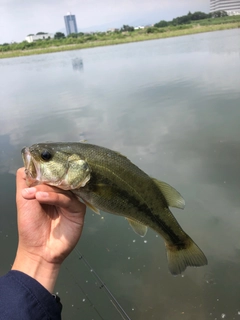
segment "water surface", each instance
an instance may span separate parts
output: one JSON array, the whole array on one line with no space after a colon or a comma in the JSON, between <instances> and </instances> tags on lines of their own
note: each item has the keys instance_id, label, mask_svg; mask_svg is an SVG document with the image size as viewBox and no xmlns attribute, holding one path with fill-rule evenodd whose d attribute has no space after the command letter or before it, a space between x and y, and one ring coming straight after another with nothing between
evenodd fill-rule
<instances>
[{"instance_id":1,"label":"water surface","mask_svg":"<svg viewBox=\"0 0 240 320\"><path fill-rule=\"evenodd\" d=\"M150 175L167 182L179 190L186 200L186 207L184 211L173 209L173 213L185 231L196 241L208 258L209 265L201 268L188 268L183 276L174 277L168 272L164 243L153 231L149 230L145 238L138 237L131 229L125 219L102 212L100 217L88 210L83 235L76 249L64 263L56 287L64 306L63 319L107 320L122 319L99 282L80 257L81 253L108 287L132 320L161 319L183 320L222 319L240 319L240 295L239 291L240 267L240 196L240 137L239 133L240 105L240 30L231 30L167 39L43 55L0 60L0 108L1 112L0 123L0 249L1 255L0 274L7 272L13 261L17 244L15 197L15 170L22 165L20 149L37 142L50 141L78 141L83 140L114 149L124 154Z\"/></svg>"}]
</instances>

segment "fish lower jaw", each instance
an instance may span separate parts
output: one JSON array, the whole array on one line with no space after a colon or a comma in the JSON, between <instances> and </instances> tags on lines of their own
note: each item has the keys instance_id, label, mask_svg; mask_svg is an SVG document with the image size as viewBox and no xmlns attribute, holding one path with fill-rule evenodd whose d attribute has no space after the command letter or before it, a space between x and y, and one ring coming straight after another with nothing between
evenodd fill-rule
<instances>
[{"instance_id":1,"label":"fish lower jaw","mask_svg":"<svg viewBox=\"0 0 240 320\"><path fill-rule=\"evenodd\" d=\"M70 187L63 184L62 185L62 181L60 182L49 182L49 180L42 180L37 178L33 178L31 175L26 173L26 185L27 183L28 187L31 187L39 185L47 185L59 188L63 190L71 190ZM25 173L27 170L28 169L25 169Z\"/></svg>"},{"instance_id":2,"label":"fish lower jaw","mask_svg":"<svg viewBox=\"0 0 240 320\"><path fill-rule=\"evenodd\" d=\"M26 181L27 186L31 187L36 185L40 184L40 181L37 179L32 177L32 176L28 169L25 169Z\"/></svg>"}]
</instances>

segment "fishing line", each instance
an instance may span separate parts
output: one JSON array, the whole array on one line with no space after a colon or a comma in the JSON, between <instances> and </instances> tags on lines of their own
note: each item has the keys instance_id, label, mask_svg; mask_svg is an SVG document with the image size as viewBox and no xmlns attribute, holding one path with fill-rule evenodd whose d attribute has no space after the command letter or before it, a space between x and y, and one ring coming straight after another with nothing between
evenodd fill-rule
<instances>
[{"instance_id":1,"label":"fishing line","mask_svg":"<svg viewBox=\"0 0 240 320\"><path fill-rule=\"evenodd\" d=\"M94 304L91 300L88 295L81 286L78 282L76 278L73 275L67 267L64 268L69 272L69 273L74 280L75 280L75 284L79 287L83 294L86 298L90 304L90 305L95 311L98 315L100 319L104 320L104 319L101 315L97 308L96 308Z\"/></svg>"},{"instance_id":2,"label":"fishing line","mask_svg":"<svg viewBox=\"0 0 240 320\"><path fill-rule=\"evenodd\" d=\"M105 291L110 298L110 302L112 303L115 308L119 313L124 320L131 320L131 319L120 304L107 286L96 272L91 266L84 256L80 253L78 249L74 249L80 261L81 259L89 269L90 271L100 283L100 289L104 288L105 290Z\"/></svg>"}]
</instances>

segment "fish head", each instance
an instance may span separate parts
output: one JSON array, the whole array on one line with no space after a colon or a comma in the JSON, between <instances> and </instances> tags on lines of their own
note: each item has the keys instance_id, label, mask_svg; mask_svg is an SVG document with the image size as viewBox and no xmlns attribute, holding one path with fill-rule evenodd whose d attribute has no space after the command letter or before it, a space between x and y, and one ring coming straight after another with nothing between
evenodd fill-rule
<instances>
[{"instance_id":1,"label":"fish head","mask_svg":"<svg viewBox=\"0 0 240 320\"><path fill-rule=\"evenodd\" d=\"M70 190L77 189L86 185L86 183L90 180L91 174L91 169L85 159L81 155L72 153L71 148L63 150L59 145L39 143L41 144L35 144L30 147L24 147L21 152L25 168L27 186L34 186L40 184L45 184L57 187L64 190Z\"/></svg>"}]
</instances>

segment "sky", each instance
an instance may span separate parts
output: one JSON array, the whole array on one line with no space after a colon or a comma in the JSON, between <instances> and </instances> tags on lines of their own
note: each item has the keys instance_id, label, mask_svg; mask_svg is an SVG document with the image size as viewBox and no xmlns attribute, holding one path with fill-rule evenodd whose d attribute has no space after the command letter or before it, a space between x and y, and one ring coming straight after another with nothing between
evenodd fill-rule
<instances>
[{"instance_id":1,"label":"sky","mask_svg":"<svg viewBox=\"0 0 240 320\"><path fill-rule=\"evenodd\" d=\"M133 26L152 24L164 20L171 20L176 17L186 14L190 11L193 12L198 11L209 12L209 6L210 0L122 0L120 1L110 0L19 0L0 0L0 30L2 30L0 34L0 44L23 41L28 34L35 34L38 32L47 32L52 33L61 32L65 32L64 15L70 12L76 16L78 31L105 31L110 28L118 28L125 24Z\"/></svg>"}]
</instances>

